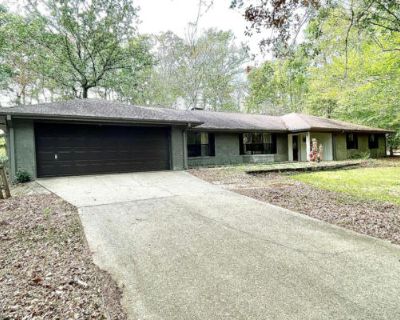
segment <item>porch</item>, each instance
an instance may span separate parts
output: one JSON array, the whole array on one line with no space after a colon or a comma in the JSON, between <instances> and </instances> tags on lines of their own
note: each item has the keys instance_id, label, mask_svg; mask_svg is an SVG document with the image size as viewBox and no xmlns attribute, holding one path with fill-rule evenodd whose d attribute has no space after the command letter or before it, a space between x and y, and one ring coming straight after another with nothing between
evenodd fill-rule
<instances>
[{"instance_id":1,"label":"porch","mask_svg":"<svg viewBox=\"0 0 400 320\"><path fill-rule=\"evenodd\" d=\"M288 160L291 162L302 162L309 161L310 157L310 153L312 144L312 139L317 139L319 147L322 143L323 149L322 161L330 161L334 160L333 136L332 133L324 132L300 132L298 133L288 134Z\"/></svg>"}]
</instances>

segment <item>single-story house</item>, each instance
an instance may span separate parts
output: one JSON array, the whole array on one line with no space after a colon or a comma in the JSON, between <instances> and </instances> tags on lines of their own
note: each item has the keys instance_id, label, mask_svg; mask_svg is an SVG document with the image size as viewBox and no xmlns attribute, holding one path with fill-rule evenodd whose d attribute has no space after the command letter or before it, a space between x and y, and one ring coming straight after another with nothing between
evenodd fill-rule
<instances>
[{"instance_id":1,"label":"single-story house","mask_svg":"<svg viewBox=\"0 0 400 320\"><path fill-rule=\"evenodd\" d=\"M189 167L247 163L281 162L286 161L307 161L312 139L316 138L323 147L323 160L342 160L368 153L373 157L381 157L386 155L386 135L390 130L368 127L340 121L295 113L279 116L274 116L193 110L188 111L136 106L118 102L90 99L77 100L4 108L0 108L0 128L6 132L10 170L13 176L19 170L26 170L33 178L40 177L122 172L165 170L181 170Z\"/></svg>"}]
</instances>

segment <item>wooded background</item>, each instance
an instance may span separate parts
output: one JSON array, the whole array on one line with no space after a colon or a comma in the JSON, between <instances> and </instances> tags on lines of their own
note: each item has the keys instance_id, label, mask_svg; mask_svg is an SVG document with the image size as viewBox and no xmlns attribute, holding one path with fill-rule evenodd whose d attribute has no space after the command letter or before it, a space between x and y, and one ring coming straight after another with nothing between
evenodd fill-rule
<instances>
[{"instance_id":1,"label":"wooded background","mask_svg":"<svg viewBox=\"0 0 400 320\"><path fill-rule=\"evenodd\" d=\"M64 99L94 97L125 101L137 104L189 109L194 108L273 114L279 115L290 112L301 112L396 130L397 134L391 136L389 143L394 148L400 144L400 0L258 0L226 0L227 6L242 12L249 25L247 33L250 37L257 33L268 35L260 42L260 51L274 57L259 63L252 60L245 45L237 43L232 32L214 29L198 30L200 15L189 25L184 38L168 31L155 35L137 33L137 25L141 13L132 0L28 0L23 11L16 13L3 6L0 9L0 93L9 100L9 104L27 104ZM212 1L199 0L199 13L202 6L212 6Z\"/></svg>"}]
</instances>

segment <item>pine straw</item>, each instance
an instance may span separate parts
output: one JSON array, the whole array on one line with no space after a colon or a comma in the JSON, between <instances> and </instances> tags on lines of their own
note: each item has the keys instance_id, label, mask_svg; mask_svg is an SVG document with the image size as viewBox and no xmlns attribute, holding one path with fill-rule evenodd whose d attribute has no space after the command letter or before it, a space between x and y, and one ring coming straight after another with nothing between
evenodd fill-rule
<instances>
[{"instance_id":1,"label":"pine straw","mask_svg":"<svg viewBox=\"0 0 400 320\"><path fill-rule=\"evenodd\" d=\"M97 268L92 261L91 255L85 239L76 209L53 194L36 194L16 197L0 201L0 319L126 319L125 314L122 309L120 302L121 293L109 275Z\"/></svg>"}]
</instances>

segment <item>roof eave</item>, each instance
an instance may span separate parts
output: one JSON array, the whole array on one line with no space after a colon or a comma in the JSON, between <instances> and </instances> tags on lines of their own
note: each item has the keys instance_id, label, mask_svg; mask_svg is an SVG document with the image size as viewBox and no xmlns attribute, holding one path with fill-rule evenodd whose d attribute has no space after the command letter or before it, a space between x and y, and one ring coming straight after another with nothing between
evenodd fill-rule
<instances>
[{"instance_id":1,"label":"roof eave","mask_svg":"<svg viewBox=\"0 0 400 320\"><path fill-rule=\"evenodd\" d=\"M258 128L224 128L206 127L202 127L201 125L198 127L193 128L197 131L203 131L224 132L238 133L243 132L263 132L282 133L287 133L289 132L285 129L278 129Z\"/></svg>"},{"instance_id":2,"label":"roof eave","mask_svg":"<svg viewBox=\"0 0 400 320\"><path fill-rule=\"evenodd\" d=\"M340 132L344 133L348 132L365 133L383 133L381 134L388 133L393 133L396 131L383 129L375 128L364 128L366 129L361 128L357 129L353 128L335 129L313 127L308 131L315 132L322 132L320 131L327 132Z\"/></svg>"},{"instance_id":3,"label":"roof eave","mask_svg":"<svg viewBox=\"0 0 400 320\"><path fill-rule=\"evenodd\" d=\"M13 118L23 119L42 120L62 120L79 121L102 122L128 123L153 124L175 125L194 126L194 127L202 124L203 123L195 120L193 121L186 120L184 121L176 120L152 119L140 119L113 117L106 117L84 116L60 115L38 114L32 114L26 113L22 114L20 113L1 112L0 110L0 115L9 115Z\"/></svg>"}]
</instances>

